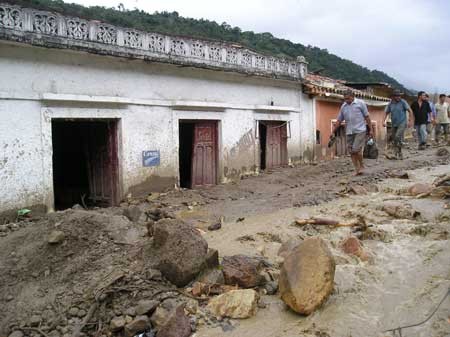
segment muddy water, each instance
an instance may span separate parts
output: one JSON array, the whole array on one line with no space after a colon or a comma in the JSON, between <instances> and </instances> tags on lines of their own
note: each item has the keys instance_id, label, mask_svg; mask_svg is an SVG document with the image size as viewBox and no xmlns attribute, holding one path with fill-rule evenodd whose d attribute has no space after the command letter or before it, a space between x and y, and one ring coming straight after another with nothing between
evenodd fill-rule
<instances>
[{"instance_id":1,"label":"muddy water","mask_svg":"<svg viewBox=\"0 0 450 337\"><path fill-rule=\"evenodd\" d=\"M277 296L266 296L262 299L268 306L259 310L255 317L245 320L232 320L233 329L225 332L220 328L201 327L195 336L200 337L229 336L234 337L256 336L261 337L316 336L349 337L394 336L383 330L420 322L430 314L450 286L450 243L448 237L450 223L435 221L443 214L447 214L442 201L427 199L414 199L396 193L415 182L430 182L438 175L449 171L448 165L428 169L423 169L410 172L411 180L389 179L379 185L381 192L368 195L343 198L314 207L290 208L273 213L247 217L243 223L226 223L220 231L205 234L211 247L218 248L222 255L241 254L263 255L276 264L276 253L281 243L267 241L266 233L278 234L283 241L293 237L303 237L319 235L328 241L337 261L334 292L321 309L306 318L290 312ZM322 228L306 227L302 228L292 225L294 219L317 215L346 220L353 219L357 214L364 214L376 230L383 230L386 234L383 240L364 240L364 247L373 258L367 263L341 253L338 243L351 233L345 228L333 230ZM402 330L403 336L412 337L439 337L450 336L450 298L447 298L431 320L419 327ZM411 205L423 214L420 220L392 219L380 210L380 205L387 200L392 200ZM430 232L427 236L411 234L412 230L424 227ZM244 235L252 240L237 240Z\"/></svg>"}]
</instances>

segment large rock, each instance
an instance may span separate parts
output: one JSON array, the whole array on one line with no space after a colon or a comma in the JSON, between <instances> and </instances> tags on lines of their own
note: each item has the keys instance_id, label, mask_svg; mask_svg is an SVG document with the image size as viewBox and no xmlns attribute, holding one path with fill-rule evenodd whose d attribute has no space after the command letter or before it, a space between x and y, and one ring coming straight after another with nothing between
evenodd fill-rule
<instances>
[{"instance_id":1,"label":"large rock","mask_svg":"<svg viewBox=\"0 0 450 337\"><path fill-rule=\"evenodd\" d=\"M247 318L252 316L256 313L259 296L253 289L245 289L243 290L232 290L216 297L212 298L207 305L208 310L217 317L243 318Z\"/></svg>"},{"instance_id":2,"label":"large rock","mask_svg":"<svg viewBox=\"0 0 450 337\"><path fill-rule=\"evenodd\" d=\"M325 242L320 237L314 237L305 240L285 258L280 274L279 285L279 290L282 300L293 310L298 313L308 315L324 303L333 290L335 270L335 262L331 253Z\"/></svg>"},{"instance_id":3,"label":"large rock","mask_svg":"<svg viewBox=\"0 0 450 337\"><path fill-rule=\"evenodd\" d=\"M408 194L414 196L420 195L423 194L429 194L431 191L433 187L431 185L422 183L418 183L414 184L408 188Z\"/></svg>"},{"instance_id":4,"label":"large rock","mask_svg":"<svg viewBox=\"0 0 450 337\"><path fill-rule=\"evenodd\" d=\"M190 322L189 318L185 315L183 307L179 305L179 307L172 311L165 324L161 327L160 327L156 336L159 337L189 337L191 333L191 329Z\"/></svg>"},{"instance_id":5,"label":"large rock","mask_svg":"<svg viewBox=\"0 0 450 337\"><path fill-rule=\"evenodd\" d=\"M153 248L154 248L153 254L157 257L158 261L156 266L169 281L179 287L183 287L196 277L204 267L208 249L208 245L199 232L194 227L179 220L168 219L164 219L155 223L154 228Z\"/></svg>"},{"instance_id":6,"label":"large rock","mask_svg":"<svg viewBox=\"0 0 450 337\"><path fill-rule=\"evenodd\" d=\"M263 262L259 259L243 255L236 255L232 256L224 257L222 261L222 268L225 280L225 284L230 285L238 285L243 288L252 288L261 285L265 283L265 279L260 273L263 267Z\"/></svg>"}]
</instances>

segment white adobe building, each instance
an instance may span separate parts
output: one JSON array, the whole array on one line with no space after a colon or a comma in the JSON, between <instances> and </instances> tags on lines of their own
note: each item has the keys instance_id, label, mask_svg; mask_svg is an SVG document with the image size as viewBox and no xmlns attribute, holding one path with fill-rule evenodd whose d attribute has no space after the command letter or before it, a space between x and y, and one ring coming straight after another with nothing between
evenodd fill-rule
<instances>
[{"instance_id":1,"label":"white adobe building","mask_svg":"<svg viewBox=\"0 0 450 337\"><path fill-rule=\"evenodd\" d=\"M224 43L157 34L116 27L97 21L90 21L0 3L0 179L2 186L0 194L0 214L26 207L39 207L48 211L69 207L84 198L89 204L116 205L126 194L140 195L179 184L184 188L223 183L254 171L311 159L315 138L315 125L312 101L302 91L301 85L307 71L307 64L303 57L291 61L262 55L241 47Z\"/></svg>"}]
</instances>

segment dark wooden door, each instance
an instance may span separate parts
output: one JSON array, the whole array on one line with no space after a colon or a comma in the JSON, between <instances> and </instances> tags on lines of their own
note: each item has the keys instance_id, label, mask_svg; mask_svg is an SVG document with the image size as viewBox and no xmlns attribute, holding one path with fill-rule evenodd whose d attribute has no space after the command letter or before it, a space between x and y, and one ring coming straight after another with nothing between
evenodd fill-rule
<instances>
[{"instance_id":1,"label":"dark wooden door","mask_svg":"<svg viewBox=\"0 0 450 337\"><path fill-rule=\"evenodd\" d=\"M270 169L271 168L279 167L287 164L287 130L286 123L281 124L278 122L266 122L267 131L266 140L266 168Z\"/></svg>"},{"instance_id":2,"label":"dark wooden door","mask_svg":"<svg viewBox=\"0 0 450 337\"><path fill-rule=\"evenodd\" d=\"M196 122L194 128L194 133L193 152L191 178L192 187L212 185L216 184L217 178L217 170L216 166L217 160L217 122L213 121L205 121L203 122Z\"/></svg>"},{"instance_id":3,"label":"dark wooden door","mask_svg":"<svg viewBox=\"0 0 450 337\"><path fill-rule=\"evenodd\" d=\"M345 126L341 125L337 131L336 134L336 140L335 144L336 148L336 153L335 151L336 156L344 156L348 153L347 152L346 131Z\"/></svg>"},{"instance_id":4,"label":"dark wooden door","mask_svg":"<svg viewBox=\"0 0 450 337\"><path fill-rule=\"evenodd\" d=\"M112 121L106 122L93 122L87 124L86 133L86 142L85 146L88 165L89 195L90 201L99 206L112 206L118 204L118 166L117 143L117 122Z\"/></svg>"}]
</instances>

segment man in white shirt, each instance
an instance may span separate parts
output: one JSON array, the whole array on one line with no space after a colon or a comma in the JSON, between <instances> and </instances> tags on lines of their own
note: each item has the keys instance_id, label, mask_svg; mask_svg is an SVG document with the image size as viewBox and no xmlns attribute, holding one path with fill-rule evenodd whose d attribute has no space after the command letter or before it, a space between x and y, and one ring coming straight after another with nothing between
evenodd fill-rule
<instances>
[{"instance_id":1,"label":"man in white shirt","mask_svg":"<svg viewBox=\"0 0 450 337\"><path fill-rule=\"evenodd\" d=\"M332 135L336 133L341 124L345 121L347 146L355 169L355 175L362 175L364 167L362 150L366 142L366 138L367 126L369 129L369 137L373 136L372 135L371 123L367 107L364 101L359 99L356 99L354 94L351 90L347 90L344 94L344 100L337 118L337 122L332 132Z\"/></svg>"},{"instance_id":2,"label":"man in white shirt","mask_svg":"<svg viewBox=\"0 0 450 337\"><path fill-rule=\"evenodd\" d=\"M439 102L435 104L436 113L433 121L435 125L435 141L438 145L440 137L442 130L444 135L444 140L447 144L448 140L450 117L450 105L446 101L446 95L442 93L439 97Z\"/></svg>"}]
</instances>

